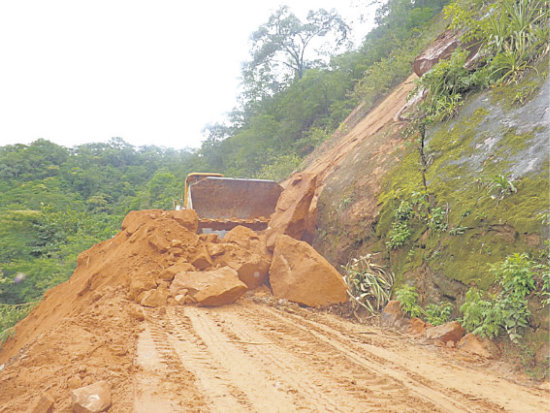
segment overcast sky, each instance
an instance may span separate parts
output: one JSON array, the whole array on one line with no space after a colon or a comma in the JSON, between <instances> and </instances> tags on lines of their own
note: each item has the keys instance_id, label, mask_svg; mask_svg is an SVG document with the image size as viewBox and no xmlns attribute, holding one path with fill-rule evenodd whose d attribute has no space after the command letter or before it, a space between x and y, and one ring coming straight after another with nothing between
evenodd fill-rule
<instances>
[{"instance_id":1,"label":"overcast sky","mask_svg":"<svg viewBox=\"0 0 550 413\"><path fill-rule=\"evenodd\" d=\"M235 107L238 93L241 62L248 60L249 36L282 4L287 4L297 16L304 19L309 9L336 9L353 28L356 40L362 38L371 28L374 8L368 9L366 0L234 0L230 1L138 0L0 0L0 145L31 142L41 137L66 146L92 142L105 142L116 136L136 146L151 144L175 148L198 147L202 139L201 131L207 124L222 121L225 114ZM360 22L360 14L366 14L366 21Z\"/></svg>"}]
</instances>

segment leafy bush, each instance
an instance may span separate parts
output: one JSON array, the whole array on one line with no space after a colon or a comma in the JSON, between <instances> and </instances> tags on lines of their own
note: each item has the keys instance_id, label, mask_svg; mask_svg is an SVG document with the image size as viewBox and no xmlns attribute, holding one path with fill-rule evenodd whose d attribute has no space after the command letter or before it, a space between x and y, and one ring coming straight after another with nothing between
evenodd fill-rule
<instances>
[{"instance_id":1,"label":"leafy bush","mask_svg":"<svg viewBox=\"0 0 550 413\"><path fill-rule=\"evenodd\" d=\"M434 304L428 304L424 310L425 316L425 321L434 325L440 325L445 323L450 320L453 308L452 304L448 303Z\"/></svg>"},{"instance_id":2,"label":"leafy bush","mask_svg":"<svg viewBox=\"0 0 550 413\"><path fill-rule=\"evenodd\" d=\"M466 66L467 59L470 52L457 48L448 59L439 62L418 81L417 88L411 92L411 97L423 90L427 90L427 97L419 109L418 116L422 123L428 124L451 118L455 115L466 93L487 88L493 84L517 83L528 69L534 69L533 63L549 51L548 40L550 29L547 23L550 15L549 2L545 0L497 0L490 4L477 0L456 0L445 7L444 12L446 19L450 20L450 28L461 31L463 43L479 47L477 63Z\"/></svg>"},{"instance_id":3,"label":"leafy bush","mask_svg":"<svg viewBox=\"0 0 550 413\"><path fill-rule=\"evenodd\" d=\"M418 294L414 286L409 286L405 285L395 291L395 295L396 299L400 302L401 309L403 312L411 317L420 317L424 312L422 308L418 304Z\"/></svg>"},{"instance_id":4,"label":"leafy bush","mask_svg":"<svg viewBox=\"0 0 550 413\"><path fill-rule=\"evenodd\" d=\"M448 227L448 223L446 222L447 216L447 212L445 208L441 207L437 207L432 209L431 214L428 225L432 230L441 232L445 232Z\"/></svg>"},{"instance_id":5,"label":"leafy bush","mask_svg":"<svg viewBox=\"0 0 550 413\"><path fill-rule=\"evenodd\" d=\"M357 318L357 311L359 307L363 307L371 313L378 311L389 301L394 280L394 276L392 272L373 262L373 254L367 254L367 255L351 259L344 268L344 281L346 281L348 294L351 299L352 309Z\"/></svg>"},{"instance_id":6,"label":"leafy bush","mask_svg":"<svg viewBox=\"0 0 550 413\"><path fill-rule=\"evenodd\" d=\"M396 249L400 247L405 244L405 242L409 239L412 232L409 227L407 222L397 221L392 223L392 226L388 236L389 240L387 243L387 247L390 249Z\"/></svg>"},{"instance_id":7,"label":"leafy bush","mask_svg":"<svg viewBox=\"0 0 550 413\"><path fill-rule=\"evenodd\" d=\"M467 331L482 337L493 338L499 334L500 326L502 322L502 315L494 300L484 300L481 293L478 289L472 288L466 294L464 304L459 308L463 314L462 325Z\"/></svg>"},{"instance_id":8,"label":"leafy bush","mask_svg":"<svg viewBox=\"0 0 550 413\"><path fill-rule=\"evenodd\" d=\"M517 343L521 336L520 330L528 325L528 320L531 314L527 305L527 296L535 287L534 274L532 270L534 263L528 259L527 254L514 254L506 258L504 262L494 265L491 269L500 279L500 284L502 288L499 298L499 306L503 314L502 326L506 331L512 341Z\"/></svg>"},{"instance_id":9,"label":"leafy bush","mask_svg":"<svg viewBox=\"0 0 550 413\"><path fill-rule=\"evenodd\" d=\"M473 288L469 290L460 309L464 315L463 322L465 329L481 336L492 338L498 335L502 328L506 332L512 342L518 343L522 335L522 329L528 325L528 320L531 314L527 302L527 297L535 287L534 274L533 270L534 264L525 253L510 255L502 262L492 266L491 270L498 277L501 291L496 297L484 298L479 290Z\"/></svg>"}]
</instances>

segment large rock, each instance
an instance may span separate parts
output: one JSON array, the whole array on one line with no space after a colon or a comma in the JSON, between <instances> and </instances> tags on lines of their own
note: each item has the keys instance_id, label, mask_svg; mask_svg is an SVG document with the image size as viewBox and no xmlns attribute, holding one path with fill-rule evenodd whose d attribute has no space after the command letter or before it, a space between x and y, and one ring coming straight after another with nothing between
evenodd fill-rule
<instances>
[{"instance_id":1,"label":"large rock","mask_svg":"<svg viewBox=\"0 0 550 413\"><path fill-rule=\"evenodd\" d=\"M171 296L184 295L190 295L195 302L205 306L219 306L229 304L235 301L247 290L247 286L239 279L238 274L235 270L229 267L225 267L214 270L201 272L193 272L177 273L170 287Z\"/></svg>"},{"instance_id":2,"label":"large rock","mask_svg":"<svg viewBox=\"0 0 550 413\"><path fill-rule=\"evenodd\" d=\"M243 226L237 226L228 232L227 232L224 237L222 241L227 244L233 244L245 249L251 250L258 253L267 253L265 246L265 242L262 242L260 235L251 229Z\"/></svg>"},{"instance_id":3,"label":"large rock","mask_svg":"<svg viewBox=\"0 0 550 413\"><path fill-rule=\"evenodd\" d=\"M449 30L443 33L424 51L420 55L416 57L412 64L413 71L420 77L427 72L436 64L441 60L449 58L454 50L459 46L459 36L455 33Z\"/></svg>"},{"instance_id":4,"label":"large rock","mask_svg":"<svg viewBox=\"0 0 550 413\"><path fill-rule=\"evenodd\" d=\"M461 324L457 321L452 321L438 326L430 327L426 330L426 338L432 340L436 340L440 341L444 343L451 342L455 343L459 341L464 335L465 331Z\"/></svg>"},{"instance_id":5,"label":"large rock","mask_svg":"<svg viewBox=\"0 0 550 413\"><path fill-rule=\"evenodd\" d=\"M240 280L244 282L250 290L258 287L266 281L271 261L269 256L256 253L251 249L244 249L235 244L225 244L223 253L215 258L215 261L218 266L227 266L237 271Z\"/></svg>"},{"instance_id":6,"label":"large rock","mask_svg":"<svg viewBox=\"0 0 550 413\"><path fill-rule=\"evenodd\" d=\"M404 320L407 321L405 318L405 314L402 312L400 302L396 300L390 300L384 308L381 314L381 321L384 326L389 327L400 327L404 324Z\"/></svg>"},{"instance_id":7,"label":"large rock","mask_svg":"<svg viewBox=\"0 0 550 413\"><path fill-rule=\"evenodd\" d=\"M486 338L480 338L470 332L460 339L457 345L458 349L465 352L489 359L493 359L498 357L500 352L498 348L495 343L490 340Z\"/></svg>"},{"instance_id":8,"label":"large rock","mask_svg":"<svg viewBox=\"0 0 550 413\"><path fill-rule=\"evenodd\" d=\"M267 240L266 238L267 247L271 250L273 249L278 235L285 234L294 238L300 240L306 232L313 232L313 228L307 228L313 224L309 216L309 212L312 201L315 194L316 184L316 176L312 174L302 173L294 176L280 196L275 211L272 215L266 232Z\"/></svg>"},{"instance_id":9,"label":"large rock","mask_svg":"<svg viewBox=\"0 0 550 413\"><path fill-rule=\"evenodd\" d=\"M161 215L163 211L159 209L151 209L153 210L148 210L132 211L127 214L122 223L122 230L128 234L126 235L131 235L137 231L141 227L149 222L153 221Z\"/></svg>"},{"instance_id":10,"label":"large rock","mask_svg":"<svg viewBox=\"0 0 550 413\"><path fill-rule=\"evenodd\" d=\"M140 297L140 305L147 307L161 307L166 305L167 297L167 292L159 288L155 290L145 291Z\"/></svg>"},{"instance_id":11,"label":"large rock","mask_svg":"<svg viewBox=\"0 0 550 413\"><path fill-rule=\"evenodd\" d=\"M129 287L129 299L135 300L145 291L151 290L157 288L157 284L155 280L155 276L150 273L142 274L138 274L140 273L132 275L130 280Z\"/></svg>"},{"instance_id":12,"label":"large rock","mask_svg":"<svg viewBox=\"0 0 550 413\"><path fill-rule=\"evenodd\" d=\"M161 271L158 277L161 280L172 281L177 273L182 272L194 271L195 269L192 264L185 262L177 262L177 263Z\"/></svg>"},{"instance_id":13,"label":"large rock","mask_svg":"<svg viewBox=\"0 0 550 413\"><path fill-rule=\"evenodd\" d=\"M347 287L342 277L335 268L319 254L306 242L296 240L286 235L279 235L275 243L273 258L269 273L270 282L274 296L315 307L347 302Z\"/></svg>"},{"instance_id":14,"label":"large rock","mask_svg":"<svg viewBox=\"0 0 550 413\"><path fill-rule=\"evenodd\" d=\"M85 387L73 390L71 393L72 403L72 408L74 413L98 413L107 410L111 405L111 389L107 382L103 381L100 381Z\"/></svg>"},{"instance_id":15,"label":"large rock","mask_svg":"<svg viewBox=\"0 0 550 413\"><path fill-rule=\"evenodd\" d=\"M186 209L182 210L168 211L167 215L171 217L175 220L181 225L190 231L196 233L198 230L198 226L199 218L197 214L194 210L190 209Z\"/></svg>"},{"instance_id":16,"label":"large rock","mask_svg":"<svg viewBox=\"0 0 550 413\"><path fill-rule=\"evenodd\" d=\"M417 337L422 337L426 335L426 332L428 328L433 327L433 325L420 319L416 317L410 321L409 334L410 334Z\"/></svg>"}]
</instances>

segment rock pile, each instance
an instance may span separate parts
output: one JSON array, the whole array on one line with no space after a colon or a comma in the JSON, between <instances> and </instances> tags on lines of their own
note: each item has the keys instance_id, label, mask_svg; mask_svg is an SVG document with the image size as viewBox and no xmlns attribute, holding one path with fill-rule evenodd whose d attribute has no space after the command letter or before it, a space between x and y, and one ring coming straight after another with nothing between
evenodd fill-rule
<instances>
[{"instance_id":1,"label":"rock pile","mask_svg":"<svg viewBox=\"0 0 550 413\"><path fill-rule=\"evenodd\" d=\"M299 236L303 225L303 214L296 213L300 208L307 212L307 208L288 204L284 210L283 217L275 223L280 225L271 227L268 236L274 239L271 253L266 235L241 226L235 227L221 239L215 234L197 234L198 218L193 210L175 211L147 210L130 212L122 224L123 233L126 237L123 248L129 248L129 258L135 258L150 265L135 267L127 274L129 298L145 307L158 307L169 303L214 306L229 304L235 301L249 289L253 289L265 284L270 284L275 296L311 306L324 306L346 301L346 286L340 274L306 242L297 240L284 233L289 232ZM82 266L89 265L90 255L86 252L78 259ZM307 196L311 185L302 183ZM297 197L299 205L305 202L303 196Z\"/></svg>"}]
</instances>

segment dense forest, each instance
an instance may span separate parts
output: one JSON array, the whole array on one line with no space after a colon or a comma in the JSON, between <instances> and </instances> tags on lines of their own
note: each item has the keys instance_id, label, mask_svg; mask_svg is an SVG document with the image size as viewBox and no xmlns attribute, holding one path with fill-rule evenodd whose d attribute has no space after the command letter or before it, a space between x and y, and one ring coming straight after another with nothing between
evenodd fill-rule
<instances>
[{"instance_id":1,"label":"dense forest","mask_svg":"<svg viewBox=\"0 0 550 413\"><path fill-rule=\"evenodd\" d=\"M474 13L487 3L479 0L460 0L446 8L447 21L441 13L448 0L387 0L376 11L376 26L357 49L347 47L350 28L335 11L313 10L303 22L287 7L282 7L251 35L250 59L242 65L242 92L227 121L206 127L206 138L198 150L175 150L151 146L134 148L119 137L105 143L96 143L67 148L39 139L29 145L8 145L0 148L0 334L6 335L9 328L38 301L45 290L67 279L75 268L77 254L99 241L109 238L118 231L122 219L130 210L150 208L172 208L181 197L186 174L192 171L222 172L228 176L282 179L300 166L306 156L333 134L344 128L343 120L360 104L361 115L368 111L411 73L411 62L447 25L452 24L461 30L477 18ZM442 114L454 112L458 95L476 87L481 88L480 76L468 79L469 85L458 87L448 80L453 78L442 69L424 82L431 94L418 128ZM501 72L487 64L492 74L506 74L506 62L501 62ZM313 42L332 53L313 52ZM442 81L445 87L437 89Z\"/></svg>"}]
</instances>

